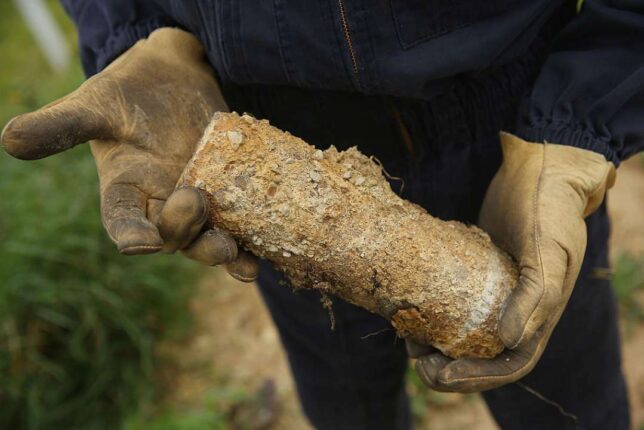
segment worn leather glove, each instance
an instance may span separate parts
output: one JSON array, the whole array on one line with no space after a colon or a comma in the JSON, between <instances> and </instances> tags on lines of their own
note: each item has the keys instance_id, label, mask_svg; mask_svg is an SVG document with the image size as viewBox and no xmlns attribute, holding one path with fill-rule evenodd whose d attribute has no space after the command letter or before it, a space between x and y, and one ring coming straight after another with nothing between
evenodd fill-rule
<instances>
[{"instance_id":1,"label":"worn leather glove","mask_svg":"<svg viewBox=\"0 0 644 430\"><path fill-rule=\"evenodd\" d=\"M227 108L211 69L205 60L203 48L194 36L178 29L164 28L152 33L149 38L138 42L103 71L85 82L73 93L35 112L16 117L7 124L2 134L2 143L8 153L22 159L38 159L64 151L88 140L97 165L100 183L102 221L108 234L123 254L145 254L160 251L171 252L182 250L189 257L209 265L228 263L232 275L243 280L254 280L257 271L253 259L238 251L234 241L221 230L202 231L208 207L200 191L194 188L184 188L174 191L178 179L214 112Z\"/></svg>"},{"instance_id":2,"label":"worn leather glove","mask_svg":"<svg viewBox=\"0 0 644 430\"><path fill-rule=\"evenodd\" d=\"M408 343L408 351L411 357L420 357L416 364L416 369L425 384L438 391L474 392L491 389L516 381L531 371L538 361L556 324L559 320L570 296L582 264L587 240L584 219L599 207L608 188L614 184L616 168L601 155L587 150L555 144L529 143L505 132L501 137L503 152L503 163L490 185L484 200L480 216L480 226L489 233L495 243L514 257L520 270L519 284L508 299L500 319L499 334L507 349L494 359L464 359L452 360L436 351L420 345Z\"/></svg>"}]
</instances>

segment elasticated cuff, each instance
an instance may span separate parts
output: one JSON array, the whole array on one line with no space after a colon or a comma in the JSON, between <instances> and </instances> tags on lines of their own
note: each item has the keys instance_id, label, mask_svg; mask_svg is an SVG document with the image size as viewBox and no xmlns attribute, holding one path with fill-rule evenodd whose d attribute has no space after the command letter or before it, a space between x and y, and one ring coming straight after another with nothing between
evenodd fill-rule
<instances>
[{"instance_id":1,"label":"elasticated cuff","mask_svg":"<svg viewBox=\"0 0 644 430\"><path fill-rule=\"evenodd\" d=\"M571 146L592 151L603 155L608 161L613 162L617 167L621 160L617 153L610 145L610 137L597 135L594 131L582 126L563 121L547 120L535 121L529 125L519 125L516 131L516 135L529 142L547 142Z\"/></svg>"}]
</instances>

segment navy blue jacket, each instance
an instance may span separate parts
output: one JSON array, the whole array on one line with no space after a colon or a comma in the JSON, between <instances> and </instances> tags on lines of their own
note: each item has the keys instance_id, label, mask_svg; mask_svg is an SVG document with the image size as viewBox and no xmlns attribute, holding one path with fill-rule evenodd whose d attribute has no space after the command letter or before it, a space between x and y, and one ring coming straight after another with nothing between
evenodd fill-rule
<instances>
[{"instance_id":1,"label":"navy blue jacket","mask_svg":"<svg viewBox=\"0 0 644 430\"><path fill-rule=\"evenodd\" d=\"M553 41L539 64L543 64L530 92L523 99L512 131L529 141L548 141L592 150L600 153L615 164L644 148L644 0L586 0L579 14L575 14L576 0L168 0L61 0L78 27L82 60L87 75L95 74L137 41L161 26L178 26L195 34L206 47L208 57L223 84L248 85L256 84L343 91L427 100L466 79L531 55L539 47L535 40Z\"/></svg>"}]
</instances>

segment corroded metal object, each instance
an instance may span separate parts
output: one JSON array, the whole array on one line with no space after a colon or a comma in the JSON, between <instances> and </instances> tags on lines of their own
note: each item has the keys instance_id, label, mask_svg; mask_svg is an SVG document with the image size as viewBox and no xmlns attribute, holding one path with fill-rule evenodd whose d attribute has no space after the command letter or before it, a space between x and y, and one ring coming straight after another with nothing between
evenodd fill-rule
<instances>
[{"instance_id":1,"label":"corroded metal object","mask_svg":"<svg viewBox=\"0 0 644 430\"><path fill-rule=\"evenodd\" d=\"M208 194L210 203L210 224L227 230L245 248L257 256L270 260L289 277L295 288L312 288L332 294L388 318L400 336L434 346L451 357L475 356L492 358L504 348L497 334L498 318L502 304L517 282L518 272L511 258L492 244L487 234L478 228L451 221L447 222L432 217L422 208L397 196L391 189L378 164L354 148L340 152L333 147L322 151L289 134L271 126L268 121L234 113L217 113L206 131L196 152L183 174L180 184L198 187Z\"/></svg>"}]
</instances>

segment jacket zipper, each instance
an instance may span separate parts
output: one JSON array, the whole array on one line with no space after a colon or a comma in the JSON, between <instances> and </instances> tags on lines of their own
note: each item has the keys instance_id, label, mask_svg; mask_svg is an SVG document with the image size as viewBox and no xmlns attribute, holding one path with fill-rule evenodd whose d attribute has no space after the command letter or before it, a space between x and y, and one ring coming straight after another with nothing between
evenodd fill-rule
<instances>
[{"instance_id":1,"label":"jacket zipper","mask_svg":"<svg viewBox=\"0 0 644 430\"><path fill-rule=\"evenodd\" d=\"M339 10L340 14L340 18L345 38L348 48L356 81L359 85L359 74L357 58L354 49L350 32L348 21L346 15L344 0L338 0Z\"/></svg>"}]
</instances>

